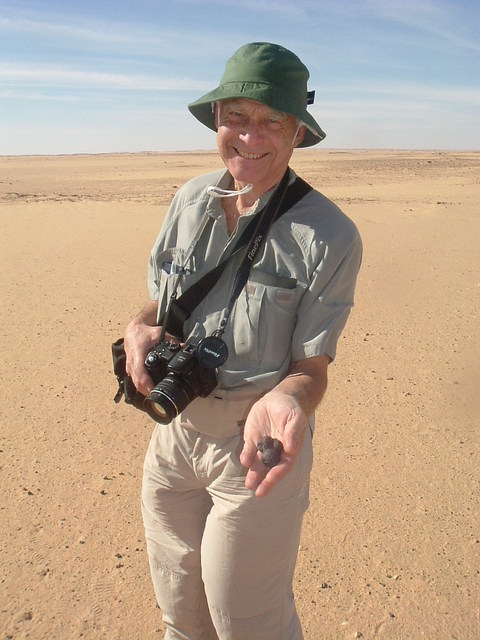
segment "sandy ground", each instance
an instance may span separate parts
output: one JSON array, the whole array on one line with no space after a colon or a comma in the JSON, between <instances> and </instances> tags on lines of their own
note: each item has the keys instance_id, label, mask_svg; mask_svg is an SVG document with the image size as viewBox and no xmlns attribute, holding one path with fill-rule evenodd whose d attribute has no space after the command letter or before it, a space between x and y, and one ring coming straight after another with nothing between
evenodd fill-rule
<instances>
[{"instance_id":1,"label":"sandy ground","mask_svg":"<svg viewBox=\"0 0 480 640\"><path fill-rule=\"evenodd\" d=\"M318 413L310 509L305 521L295 581L296 597L307 640L362 638L460 640L480 638L479 381L479 257L480 153L297 151L291 166L325 194L335 200L357 223L366 246L355 307L331 369L329 392ZM1 639L62 639L153 640L164 636L150 582L139 507L142 461L152 427L151 419L111 400L116 389L111 371L110 344L146 300L146 260L171 197L187 178L220 166L216 154L194 154L0 158L1 332L1 554L0 623Z\"/></svg>"}]
</instances>

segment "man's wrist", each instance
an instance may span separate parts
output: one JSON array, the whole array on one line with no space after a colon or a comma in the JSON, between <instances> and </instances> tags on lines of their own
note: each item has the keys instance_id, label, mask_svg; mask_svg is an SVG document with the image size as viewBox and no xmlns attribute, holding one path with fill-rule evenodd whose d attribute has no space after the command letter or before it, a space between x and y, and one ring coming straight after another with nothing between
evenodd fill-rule
<instances>
[{"instance_id":1,"label":"man's wrist","mask_svg":"<svg viewBox=\"0 0 480 640\"><path fill-rule=\"evenodd\" d=\"M152 326L157 326L157 319L158 301L150 301L142 310L139 314L132 319L127 327L134 328L140 325Z\"/></svg>"}]
</instances>

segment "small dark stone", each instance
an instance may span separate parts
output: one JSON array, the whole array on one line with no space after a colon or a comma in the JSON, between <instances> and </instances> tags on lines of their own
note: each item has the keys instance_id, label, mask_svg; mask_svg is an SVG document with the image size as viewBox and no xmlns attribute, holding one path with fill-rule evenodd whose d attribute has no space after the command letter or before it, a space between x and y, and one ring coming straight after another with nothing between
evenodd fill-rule
<instances>
[{"instance_id":1,"label":"small dark stone","mask_svg":"<svg viewBox=\"0 0 480 640\"><path fill-rule=\"evenodd\" d=\"M264 465L270 469L279 464L281 458L281 454L283 450L283 446L280 440L265 435L257 444L257 450L262 453L262 461Z\"/></svg>"}]
</instances>

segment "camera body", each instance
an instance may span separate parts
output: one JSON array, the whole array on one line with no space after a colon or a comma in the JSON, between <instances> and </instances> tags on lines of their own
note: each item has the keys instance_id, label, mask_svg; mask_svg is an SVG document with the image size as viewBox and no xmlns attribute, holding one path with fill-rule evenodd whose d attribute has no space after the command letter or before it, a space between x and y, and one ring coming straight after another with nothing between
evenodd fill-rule
<instances>
[{"instance_id":1,"label":"camera body","mask_svg":"<svg viewBox=\"0 0 480 640\"><path fill-rule=\"evenodd\" d=\"M191 401L198 397L207 397L217 385L217 377L215 369L200 362L197 355L203 352L202 340L198 345L187 343L182 349L179 344L167 341L163 341L148 353L145 361L145 365L156 386L144 401L144 407L151 418L160 423L167 424L175 417L184 410ZM212 350L209 342L206 353L210 354Z\"/></svg>"},{"instance_id":2,"label":"camera body","mask_svg":"<svg viewBox=\"0 0 480 640\"><path fill-rule=\"evenodd\" d=\"M157 384L167 375L168 369L168 365L173 358L181 349L180 344L165 340L151 350L147 355L145 361L145 366L154 383Z\"/></svg>"}]
</instances>

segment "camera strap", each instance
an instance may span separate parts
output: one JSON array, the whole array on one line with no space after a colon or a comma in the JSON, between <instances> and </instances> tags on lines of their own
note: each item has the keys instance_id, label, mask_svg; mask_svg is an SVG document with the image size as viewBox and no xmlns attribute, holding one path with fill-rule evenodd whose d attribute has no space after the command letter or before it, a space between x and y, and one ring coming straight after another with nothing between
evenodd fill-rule
<instances>
[{"instance_id":1,"label":"camera strap","mask_svg":"<svg viewBox=\"0 0 480 640\"><path fill-rule=\"evenodd\" d=\"M244 248L244 253L235 277L228 306L224 311L220 325L215 335L222 335L234 304L241 291L247 282L251 268L259 252L272 225L276 220L305 196L313 188L299 176L289 187L289 169L288 167L281 181L262 210L257 213L247 225L230 254L220 261L218 265L207 273L188 289L177 299L175 290L171 297L165 314L160 322L166 331L179 338L183 338L183 325L193 311L218 281L225 268L226 263Z\"/></svg>"}]
</instances>

